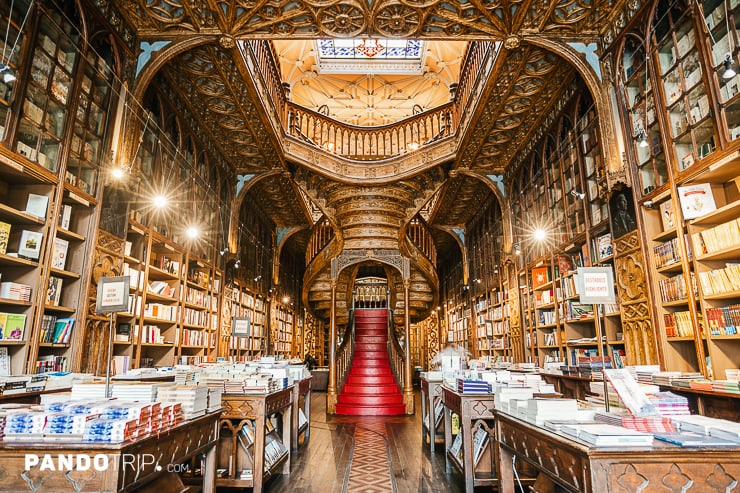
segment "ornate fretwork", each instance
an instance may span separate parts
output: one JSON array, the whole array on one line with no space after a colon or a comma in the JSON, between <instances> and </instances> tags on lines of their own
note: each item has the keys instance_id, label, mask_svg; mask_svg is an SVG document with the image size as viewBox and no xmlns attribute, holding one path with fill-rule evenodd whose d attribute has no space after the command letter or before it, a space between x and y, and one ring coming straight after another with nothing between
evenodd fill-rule
<instances>
[{"instance_id":1,"label":"ornate fretwork","mask_svg":"<svg viewBox=\"0 0 740 493\"><path fill-rule=\"evenodd\" d=\"M179 36L199 34L230 35L234 37L279 37L292 36L306 38L373 36L377 37L442 38L446 37L469 38L495 37L504 40L511 33L532 33L541 32L562 35L596 34L598 22L613 9L613 1L606 0L587 2L575 0L564 0L557 3L510 0L479 4L456 0L393 0L382 2L366 0L305 0L301 1L273 0L268 3L256 2L205 0L190 1L174 0L120 0L121 10L145 39L164 35Z\"/></svg>"},{"instance_id":2,"label":"ornate fretwork","mask_svg":"<svg viewBox=\"0 0 740 493\"><path fill-rule=\"evenodd\" d=\"M640 248L640 239L636 230L617 239L614 246L617 254L615 264L617 291L620 307L622 326L627 353L627 361L633 365L656 364L658 360L654 330L652 326L649 301L646 290L647 282L645 270L645 264Z\"/></svg>"}]
</instances>

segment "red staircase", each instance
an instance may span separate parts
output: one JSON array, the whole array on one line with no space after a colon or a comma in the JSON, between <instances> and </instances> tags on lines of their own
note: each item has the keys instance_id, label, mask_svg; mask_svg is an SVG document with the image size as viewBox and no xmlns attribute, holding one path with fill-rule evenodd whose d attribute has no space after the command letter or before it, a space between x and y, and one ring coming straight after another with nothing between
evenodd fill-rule
<instances>
[{"instance_id":1,"label":"red staircase","mask_svg":"<svg viewBox=\"0 0 740 493\"><path fill-rule=\"evenodd\" d=\"M402 415L406 412L402 394L396 382L391 369L387 349L387 310L360 309L355 311L355 346L352 365L336 404L336 413L346 415Z\"/></svg>"}]
</instances>

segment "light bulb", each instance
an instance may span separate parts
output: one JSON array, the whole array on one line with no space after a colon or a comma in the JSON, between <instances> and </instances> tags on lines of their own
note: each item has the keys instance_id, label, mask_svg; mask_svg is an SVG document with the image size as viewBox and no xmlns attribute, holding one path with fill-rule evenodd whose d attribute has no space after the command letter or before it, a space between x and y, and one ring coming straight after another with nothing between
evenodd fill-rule
<instances>
[{"instance_id":1,"label":"light bulb","mask_svg":"<svg viewBox=\"0 0 740 493\"><path fill-rule=\"evenodd\" d=\"M124 170L120 167L116 167L111 171L111 175L114 179L119 180L123 178L125 174Z\"/></svg>"},{"instance_id":2,"label":"light bulb","mask_svg":"<svg viewBox=\"0 0 740 493\"><path fill-rule=\"evenodd\" d=\"M191 226L187 228L186 234L189 239L193 239L197 238L200 234L200 229L195 226Z\"/></svg>"},{"instance_id":3,"label":"light bulb","mask_svg":"<svg viewBox=\"0 0 740 493\"><path fill-rule=\"evenodd\" d=\"M168 205L168 200L166 196L162 195L158 195L154 197L153 202L154 206L158 208L163 208Z\"/></svg>"},{"instance_id":4,"label":"light bulb","mask_svg":"<svg viewBox=\"0 0 740 493\"><path fill-rule=\"evenodd\" d=\"M541 228L537 228L534 232L534 237L536 241L543 241L547 236L547 232L543 229Z\"/></svg>"},{"instance_id":5,"label":"light bulb","mask_svg":"<svg viewBox=\"0 0 740 493\"><path fill-rule=\"evenodd\" d=\"M15 81L16 77L9 68L8 71L5 72L3 76L3 80L5 84L9 84Z\"/></svg>"}]
</instances>

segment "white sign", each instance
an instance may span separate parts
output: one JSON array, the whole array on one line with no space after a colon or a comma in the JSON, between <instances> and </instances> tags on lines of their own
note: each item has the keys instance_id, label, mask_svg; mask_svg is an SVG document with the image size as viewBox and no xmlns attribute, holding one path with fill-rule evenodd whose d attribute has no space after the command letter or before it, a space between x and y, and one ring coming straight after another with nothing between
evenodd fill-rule
<instances>
[{"instance_id":1,"label":"white sign","mask_svg":"<svg viewBox=\"0 0 740 493\"><path fill-rule=\"evenodd\" d=\"M591 304L614 303L616 302L614 286L614 276L611 268L607 267L582 267L577 270L575 278L581 303Z\"/></svg>"},{"instance_id":2,"label":"white sign","mask_svg":"<svg viewBox=\"0 0 740 493\"><path fill-rule=\"evenodd\" d=\"M251 324L251 319L244 317L234 317L232 320L232 336L237 337L249 337Z\"/></svg>"},{"instance_id":3,"label":"white sign","mask_svg":"<svg viewBox=\"0 0 740 493\"><path fill-rule=\"evenodd\" d=\"M96 304L96 313L125 312L128 308L128 299L130 280L130 276L120 276L118 277L104 277L99 279L98 286Z\"/></svg>"}]
</instances>

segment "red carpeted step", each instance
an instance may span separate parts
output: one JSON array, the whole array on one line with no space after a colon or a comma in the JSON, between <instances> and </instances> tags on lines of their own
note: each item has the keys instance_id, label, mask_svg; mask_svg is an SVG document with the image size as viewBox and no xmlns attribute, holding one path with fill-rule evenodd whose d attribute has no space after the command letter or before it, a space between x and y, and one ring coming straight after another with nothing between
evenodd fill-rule
<instances>
[{"instance_id":1,"label":"red carpeted step","mask_svg":"<svg viewBox=\"0 0 740 493\"><path fill-rule=\"evenodd\" d=\"M358 385L373 385L396 384L395 380L392 373L384 374L363 375L350 373L347 377L345 383L345 387L347 384Z\"/></svg>"},{"instance_id":2,"label":"red carpeted step","mask_svg":"<svg viewBox=\"0 0 740 493\"><path fill-rule=\"evenodd\" d=\"M405 404L395 405L390 405L381 407L373 406L366 406L342 404L336 404L336 414L349 415L376 416L389 416L402 415L406 413Z\"/></svg>"},{"instance_id":3,"label":"red carpeted step","mask_svg":"<svg viewBox=\"0 0 740 493\"><path fill-rule=\"evenodd\" d=\"M343 393L338 398L338 402L345 404L352 404L369 406L370 405L377 405L381 406L386 405L403 404L403 398L400 392L399 393L396 388L396 393L386 394L359 394Z\"/></svg>"},{"instance_id":4,"label":"red carpeted step","mask_svg":"<svg viewBox=\"0 0 740 493\"><path fill-rule=\"evenodd\" d=\"M352 367L381 367L381 368L385 367L389 368L390 364L387 359L383 360L357 358L356 358L352 362Z\"/></svg>"},{"instance_id":5,"label":"red carpeted step","mask_svg":"<svg viewBox=\"0 0 740 493\"><path fill-rule=\"evenodd\" d=\"M393 381L392 383L382 384L373 384L369 385L363 384L355 384L345 383L345 384L342 390L343 395L353 394L354 395L367 395L390 394L398 391L398 387Z\"/></svg>"},{"instance_id":6,"label":"red carpeted step","mask_svg":"<svg viewBox=\"0 0 740 493\"><path fill-rule=\"evenodd\" d=\"M387 345L384 343L367 343L363 342L361 343L355 342L355 352L376 351L383 352L387 352Z\"/></svg>"}]
</instances>

